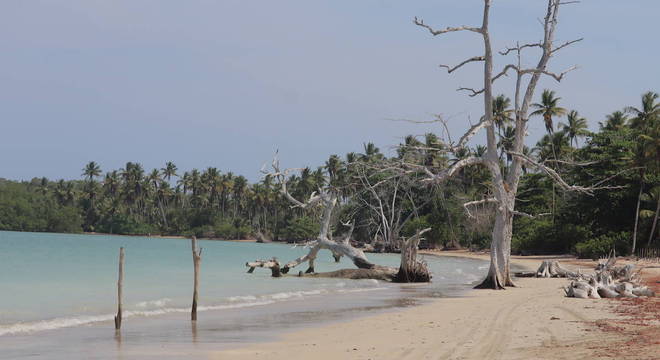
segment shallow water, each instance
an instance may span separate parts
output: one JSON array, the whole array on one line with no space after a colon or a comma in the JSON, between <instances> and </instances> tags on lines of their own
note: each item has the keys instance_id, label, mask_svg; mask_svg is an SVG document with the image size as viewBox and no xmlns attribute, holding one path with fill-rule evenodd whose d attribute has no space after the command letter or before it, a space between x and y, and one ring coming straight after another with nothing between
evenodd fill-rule
<instances>
[{"instance_id":1,"label":"shallow water","mask_svg":"<svg viewBox=\"0 0 660 360\"><path fill-rule=\"evenodd\" d=\"M425 257L434 276L433 283L425 285L400 285L370 280L352 280L286 277L277 279L271 278L269 270L258 269L252 274L246 274L245 261L274 257L286 261L302 255L307 249L279 244L260 244L199 240L202 250L199 320L194 328L188 320L192 288L192 258L189 240L137 237L6 232L0 233L0 359L25 357L73 359L78 358L116 358L125 355L134 358L164 357L161 353L155 355L153 349L168 346L167 356L176 358L182 355L192 356L200 351L264 339L283 331L414 304L429 297L460 295L479 279L487 270L487 262L468 259ZM126 249L124 289L124 319L121 336L115 336L112 321L116 307L116 283L118 250L121 245ZM336 265L330 255L322 252L316 262L316 271L329 271L353 265L344 260ZM390 254L367 254L373 262L384 265L398 266L399 256Z\"/></svg>"}]
</instances>

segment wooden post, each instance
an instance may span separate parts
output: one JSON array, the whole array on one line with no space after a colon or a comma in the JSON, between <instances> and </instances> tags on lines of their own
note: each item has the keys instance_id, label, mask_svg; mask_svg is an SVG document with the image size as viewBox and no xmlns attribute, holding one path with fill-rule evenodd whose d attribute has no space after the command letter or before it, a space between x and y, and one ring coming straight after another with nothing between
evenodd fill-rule
<instances>
[{"instance_id":1,"label":"wooden post","mask_svg":"<svg viewBox=\"0 0 660 360\"><path fill-rule=\"evenodd\" d=\"M117 314L114 319L115 323L115 329L120 331L122 319L122 298L123 276L124 252L124 248L120 247L119 261L118 280L117 284L118 290L117 295L118 293L118 307Z\"/></svg>"},{"instance_id":2,"label":"wooden post","mask_svg":"<svg viewBox=\"0 0 660 360\"><path fill-rule=\"evenodd\" d=\"M198 297L199 277L199 273L201 258L202 249L197 250L196 238L194 235L191 239L192 251L194 270L194 285L192 306L191 313L191 320L196 322L197 318L197 309Z\"/></svg>"}]
</instances>

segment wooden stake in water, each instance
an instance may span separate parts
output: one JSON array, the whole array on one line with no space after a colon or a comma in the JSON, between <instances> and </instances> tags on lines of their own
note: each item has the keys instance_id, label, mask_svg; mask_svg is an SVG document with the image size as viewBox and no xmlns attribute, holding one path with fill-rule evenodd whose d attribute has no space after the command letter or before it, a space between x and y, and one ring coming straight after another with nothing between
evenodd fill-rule
<instances>
[{"instance_id":1,"label":"wooden stake in water","mask_svg":"<svg viewBox=\"0 0 660 360\"><path fill-rule=\"evenodd\" d=\"M122 316L122 298L123 276L124 254L124 248L120 246L119 263L119 270L117 286L118 288L118 307L117 314L114 319L115 323L115 329L118 330L121 328Z\"/></svg>"},{"instance_id":2,"label":"wooden stake in water","mask_svg":"<svg viewBox=\"0 0 660 360\"><path fill-rule=\"evenodd\" d=\"M197 308L198 298L199 276L200 265L201 259L202 249L197 250L196 238L194 235L191 239L192 251L194 270L194 285L192 306L191 313L191 320L196 322L197 318Z\"/></svg>"}]
</instances>

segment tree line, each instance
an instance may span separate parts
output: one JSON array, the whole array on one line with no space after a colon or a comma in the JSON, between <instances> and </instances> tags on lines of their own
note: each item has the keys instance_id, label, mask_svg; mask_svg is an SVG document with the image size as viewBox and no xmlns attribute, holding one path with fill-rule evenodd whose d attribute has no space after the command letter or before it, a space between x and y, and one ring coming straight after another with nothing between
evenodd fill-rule
<instances>
[{"instance_id":1,"label":"tree line","mask_svg":"<svg viewBox=\"0 0 660 360\"><path fill-rule=\"evenodd\" d=\"M613 112L600 122L598 131L589 131L586 120L578 111L562 108L560 96L545 89L530 115L543 123L547 133L532 147L524 147L523 154L551 168L569 182L586 185L607 184L609 190L589 194L564 191L538 170L524 167L517 199L517 209L524 213L542 215L515 217L511 247L514 253L558 253L573 252L583 256L599 256L614 248L621 254L654 244L658 237L658 214L660 210L660 109L657 92L643 94L640 107L632 106ZM181 172L174 163L168 162L161 168L148 171L138 162L128 162L123 168L104 172L93 160L84 166L79 180L50 180L44 177L21 182L0 179L0 230L66 232L96 232L116 234L188 235L226 239L261 237L277 240L303 240L312 238L318 233L320 210L292 208L280 191L281 185L268 176L252 184L244 177L212 167ZM290 194L301 198L328 184L341 194L333 232L343 232L341 222L352 221L355 225L353 240L384 250L395 250L401 237L412 236L417 229L432 227L426 237L431 245L449 248L485 248L489 246L494 212L493 205L483 201L492 197L487 170L477 165L464 166L457 175L441 185L425 184L419 171L401 171L398 163L416 164L438 172L472 155L481 156L487 151L485 146L466 147L452 154L433 132L420 137L406 135L394 156L388 157L372 143L365 144L362 152L330 156L323 166L302 169L287 180ZM505 172L512 159L511 153L515 138L514 115L509 97L501 95L493 98L492 108L501 167Z\"/></svg>"}]
</instances>

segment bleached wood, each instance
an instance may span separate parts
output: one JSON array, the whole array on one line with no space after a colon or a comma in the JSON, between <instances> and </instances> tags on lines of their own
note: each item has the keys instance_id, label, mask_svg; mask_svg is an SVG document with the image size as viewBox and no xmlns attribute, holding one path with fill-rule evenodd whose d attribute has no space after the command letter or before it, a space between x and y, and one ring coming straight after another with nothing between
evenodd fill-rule
<instances>
[{"instance_id":1,"label":"bleached wood","mask_svg":"<svg viewBox=\"0 0 660 360\"><path fill-rule=\"evenodd\" d=\"M192 302L191 313L191 320L196 322L197 318L197 310L199 291L199 276L201 259L202 249L197 250L197 240L195 236L192 236L191 240L192 254L194 270L193 298Z\"/></svg>"},{"instance_id":2,"label":"bleached wood","mask_svg":"<svg viewBox=\"0 0 660 360\"><path fill-rule=\"evenodd\" d=\"M454 71L471 62L479 62L484 61L484 57L482 56L476 56L465 60L462 62L452 67L443 64L439 65L439 67L446 68L448 73L452 73Z\"/></svg>"},{"instance_id":3,"label":"bleached wood","mask_svg":"<svg viewBox=\"0 0 660 360\"><path fill-rule=\"evenodd\" d=\"M123 278L124 270L123 272L124 264L124 247L120 247L119 258L118 272L117 293L118 298L117 303L117 313L114 318L115 328L116 330L120 330L122 322L122 307L123 301L122 303L123 295Z\"/></svg>"}]
</instances>

